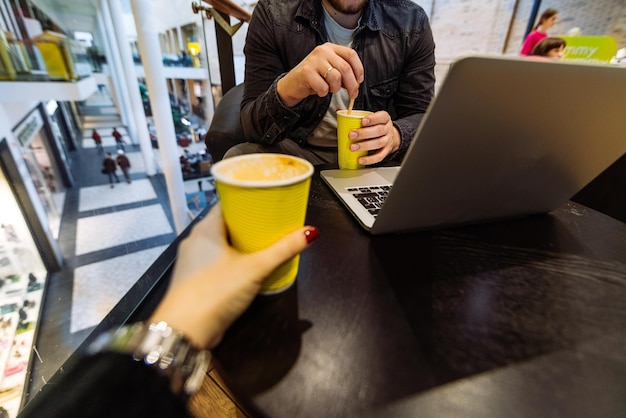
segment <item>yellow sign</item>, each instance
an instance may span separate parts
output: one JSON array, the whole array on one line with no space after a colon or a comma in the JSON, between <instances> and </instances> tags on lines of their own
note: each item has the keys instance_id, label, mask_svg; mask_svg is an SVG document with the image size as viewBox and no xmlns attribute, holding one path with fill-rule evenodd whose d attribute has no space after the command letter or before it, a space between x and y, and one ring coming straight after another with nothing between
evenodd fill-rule
<instances>
[{"instance_id":1,"label":"yellow sign","mask_svg":"<svg viewBox=\"0 0 626 418\"><path fill-rule=\"evenodd\" d=\"M609 36L559 36L566 41L563 58L565 60L575 60L585 62L609 63L611 59L615 56L617 49L617 43L615 39Z\"/></svg>"}]
</instances>

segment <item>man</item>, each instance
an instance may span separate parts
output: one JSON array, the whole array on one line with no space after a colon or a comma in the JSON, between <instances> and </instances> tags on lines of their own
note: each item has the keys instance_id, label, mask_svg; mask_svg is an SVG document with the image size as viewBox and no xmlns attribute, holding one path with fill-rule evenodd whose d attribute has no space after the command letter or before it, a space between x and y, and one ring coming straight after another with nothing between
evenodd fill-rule
<instances>
[{"instance_id":1,"label":"man","mask_svg":"<svg viewBox=\"0 0 626 418\"><path fill-rule=\"evenodd\" d=\"M104 159L102 165L103 163L102 173L108 175L110 186L112 188L114 188L114 178L117 183L120 182L119 178L116 173L116 166L111 153L107 152Z\"/></svg>"},{"instance_id":2,"label":"man","mask_svg":"<svg viewBox=\"0 0 626 418\"><path fill-rule=\"evenodd\" d=\"M114 126L112 133L113 138L114 137L116 144L118 150L122 150L125 151L124 143L122 135Z\"/></svg>"},{"instance_id":3,"label":"man","mask_svg":"<svg viewBox=\"0 0 626 418\"><path fill-rule=\"evenodd\" d=\"M120 180L115 171L115 160L113 160L113 157L110 152L107 152L102 161L102 174L106 174L109 178L109 183L111 186L111 188L115 187L113 184L113 180L115 177L115 182L119 184Z\"/></svg>"},{"instance_id":4,"label":"man","mask_svg":"<svg viewBox=\"0 0 626 418\"><path fill-rule=\"evenodd\" d=\"M117 165L119 166L122 171L127 183L131 184L131 181L129 173L129 169L131 166L129 159L128 159L123 150L119 150L117 151L118 155L116 158Z\"/></svg>"},{"instance_id":5,"label":"man","mask_svg":"<svg viewBox=\"0 0 626 418\"><path fill-rule=\"evenodd\" d=\"M401 161L433 96L435 79L434 43L427 16L421 7L409 0L259 0L250 22L245 46L246 64L241 120L247 143L237 145L228 151L224 157L254 152L280 152L304 157L314 164L333 163L337 161L336 134L336 109L347 108L350 98L355 99L354 108L376 112L363 120L363 127L351 132L352 151L367 150L370 154L359 159L360 164L369 165L391 159Z\"/></svg>"},{"instance_id":6,"label":"man","mask_svg":"<svg viewBox=\"0 0 626 418\"><path fill-rule=\"evenodd\" d=\"M101 137L97 131L97 130L94 129L92 133L92 139L94 140L98 153L102 153L103 151L102 141Z\"/></svg>"}]
</instances>

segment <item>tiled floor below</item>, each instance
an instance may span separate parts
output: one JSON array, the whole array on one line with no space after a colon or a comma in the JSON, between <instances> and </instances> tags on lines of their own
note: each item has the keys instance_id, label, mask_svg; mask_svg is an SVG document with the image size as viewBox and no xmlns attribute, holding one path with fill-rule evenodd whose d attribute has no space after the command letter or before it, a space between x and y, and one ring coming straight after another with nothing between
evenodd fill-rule
<instances>
[{"instance_id":1,"label":"tiled floor below","mask_svg":"<svg viewBox=\"0 0 626 418\"><path fill-rule=\"evenodd\" d=\"M96 215L78 219L77 223L76 246L76 255L79 255L161 235L175 233L170 224L160 204L118 211L100 215Z\"/></svg>"},{"instance_id":2,"label":"tiled floor below","mask_svg":"<svg viewBox=\"0 0 626 418\"><path fill-rule=\"evenodd\" d=\"M113 206L156 199L157 196L148 179L136 180L129 184L125 183L120 183L117 188L111 189L108 184L80 188L79 212L85 212L91 210L111 207Z\"/></svg>"},{"instance_id":3,"label":"tiled floor below","mask_svg":"<svg viewBox=\"0 0 626 418\"><path fill-rule=\"evenodd\" d=\"M74 270L74 274L72 298L70 332L72 333L98 325L102 320L164 250L167 246L159 246L150 249L112 258L99 262L79 267Z\"/></svg>"}]
</instances>

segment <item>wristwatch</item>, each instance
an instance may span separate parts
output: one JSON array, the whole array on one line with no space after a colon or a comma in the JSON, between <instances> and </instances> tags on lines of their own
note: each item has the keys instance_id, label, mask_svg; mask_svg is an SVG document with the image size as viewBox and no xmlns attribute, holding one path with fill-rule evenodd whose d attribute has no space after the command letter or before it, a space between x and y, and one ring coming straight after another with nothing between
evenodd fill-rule
<instances>
[{"instance_id":1,"label":"wristwatch","mask_svg":"<svg viewBox=\"0 0 626 418\"><path fill-rule=\"evenodd\" d=\"M89 346L88 353L93 354L100 352L113 352L130 354L135 361L143 361L146 365L156 368L160 373L169 376L173 393L180 396L185 400L196 392L201 386L211 361L211 353L207 350L198 350L179 332L173 330L164 322L145 324L140 322L103 333Z\"/></svg>"}]
</instances>

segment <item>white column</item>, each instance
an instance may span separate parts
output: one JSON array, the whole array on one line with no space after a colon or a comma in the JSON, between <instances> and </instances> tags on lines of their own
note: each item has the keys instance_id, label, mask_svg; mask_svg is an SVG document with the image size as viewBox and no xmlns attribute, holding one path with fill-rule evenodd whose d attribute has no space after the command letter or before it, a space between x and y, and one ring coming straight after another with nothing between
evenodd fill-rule
<instances>
[{"instance_id":1,"label":"white column","mask_svg":"<svg viewBox=\"0 0 626 418\"><path fill-rule=\"evenodd\" d=\"M137 136L133 142L138 142L142 152L147 175L150 176L156 174L156 166L148 130L146 117L144 111L139 89L135 67L133 60L129 42L124 24L124 17L119 0L109 0L110 16L114 27L115 37L119 51L131 104L131 112L136 124L137 132Z\"/></svg>"},{"instance_id":2,"label":"white column","mask_svg":"<svg viewBox=\"0 0 626 418\"><path fill-rule=\"evenodd\" d=\"M177 79L173 78L174 79L170 79L170 80L172 87L172 93L174 97L175 104L177 105L179 104L178 87L177 83Z\"/></svg>"},{"instance_id":3,"label":"white column","mask_svg":"<svg viewBox=\"0 0 626 418\"><path fill-rule=\"evenodd\" d=\"M169 29L168 32L168 46L169 48L168 53L175 53L174 38L174 34L172 29Z\"/></svg>"},{"instance_id":4,"label":"white column","mask_svg":"<svg viewBox=\"0 0 626 418\"><path fill-rule=\"evenodd\" d=\"M160 48L162 52L166 52L167 51L166 34L164 33L159 33L159 42Z\"/></svg>"},{"instance_id":5,"label":"white column","mask_svg":"<svg viewBox=\"0 0 626 418\"><path fill-rule=\"evenodd\" d=\"M97 13L97 17L100 34L103 43L112 82L112 89L111 93L116 103L122 123L126 126L131 137L136 138L136 126L133 118L129 117L130 101L121 63L119 53L116 42L111 42L111 39L115 40L115 37L108 7L106 0L101 0L99 9Z\"/></svg>"},{"instance_id":6,"label":"white column","mask_svg":"<svg viewBox=\"0 0 626 418\"><path fill-rule=\"evenodd\" d=\"M182 52L186 50L186 48L184 45L183 32L181 27L179 26L177 27L178 43L179 53L182 54Z\"/></svg>"},{"instance_id":7,"label":"white column","mask_svg":"<svg viewBox=\"0 0 626 418\"><path fill-rule=\"evenodd\" d=\"M202 36L200 36L200 43L202 50L201 54L204 58L204 64L206 68L208 79L203 81L202 86L204 101L204 116L207 126L210 126L212 121L215 109L215 103L212 91L212 84L209 60L209 52L207 38L207 29L205 24L203 23L205 18L201 15L202 22L199 29L202 31Z\"/></svg>"},{"instance_id":8,"label":"white column","mask_svg":"<svg viewBox=\"0 0 626 418\"><path fill-rule=\"evenodd\" d=\"M185 100L187 105L187 109L188 113L192 114L192 108L191 89L189 85L189 80L184 78L183 82L185 86L184 89L185 93L186 91Z\"/></svg>"},{"instance_id":9,"label":"white column","mask_svg":"<svg viewBox=\"0 0 626 418\"><path fill-rule=\"evenodd\" d=\"M173 28L172 30L171 28L172 34L172 54L179 54L180 52L178 49L178 28Z\"/></svg>"},{"instance_id":10,"label":"white column","mask_svg":"<svg viewBox=\"0 0 626 418\"><path fill-rule=\"evenodd\" d=\"M203 80L202 83L203 100L204 110L204 118L208 129L212 121L214 114L214 99L212 91L212 87L211 83L209 78L209 80Z\"/></svg>"},{"instance_id":11,"label":"white column","mask_svg":"<svg viewBox=\"0 0 626 418\"><path fill-rule=\"evenodd\" d=\"M165 178L171 207L177 232L181 233L190 222L186 201L182 173L179 160L179 155L171 109L158 39L158 34L155 23L154 4L151 0L132 0L131 2L137 30L140 52L145 72L152 110L158 139L163 171Z\"/></svg>"}]
</instances>

